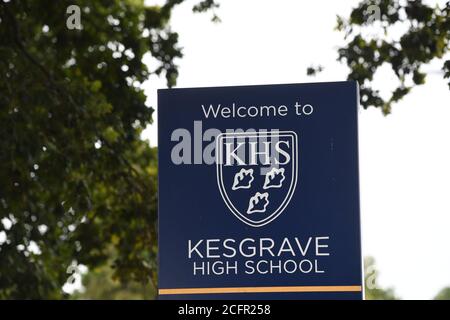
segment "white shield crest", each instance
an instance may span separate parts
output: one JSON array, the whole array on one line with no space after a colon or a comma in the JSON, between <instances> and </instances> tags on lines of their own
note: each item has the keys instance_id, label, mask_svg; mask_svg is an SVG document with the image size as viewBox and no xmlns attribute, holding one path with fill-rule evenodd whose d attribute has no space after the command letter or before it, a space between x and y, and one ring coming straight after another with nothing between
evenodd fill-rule
<instances>
[{"instance_id":1,"label":"white shield crest","mask_svg":"<svg viewBox=\"0 0 450 320\"><path fill-rule=\"evenodd\" d=\"M268 224L278 217L287 207L294 193L298 178L298 139L296 133L292 131L283 131L273 130L261 132L243 132L223 133L217 136L216 143L216 153L217 181L221 196L230 212L247 225L255 227L260 227Z\"/></svg>"}]
</instances>

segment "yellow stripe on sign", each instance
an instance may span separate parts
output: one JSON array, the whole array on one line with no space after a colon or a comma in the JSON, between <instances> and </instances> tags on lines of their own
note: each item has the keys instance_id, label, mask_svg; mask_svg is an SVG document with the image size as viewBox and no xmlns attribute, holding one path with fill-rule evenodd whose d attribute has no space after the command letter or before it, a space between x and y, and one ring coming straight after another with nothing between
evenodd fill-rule
<instances>
[{"instance_id":1,"label":"yellow stripe on sign","mask_svg":"<svg viewBox=\"0 0 450 320\"><path fill-rule=\"evenodd\" d=\"M362 292L362 286L274 286L272 287L233 287L211 288L187 288L165 289L158 289L159 295L191 294L210 294L243 293L279 293L302 292Z\"/></svg>"}]
</instances>

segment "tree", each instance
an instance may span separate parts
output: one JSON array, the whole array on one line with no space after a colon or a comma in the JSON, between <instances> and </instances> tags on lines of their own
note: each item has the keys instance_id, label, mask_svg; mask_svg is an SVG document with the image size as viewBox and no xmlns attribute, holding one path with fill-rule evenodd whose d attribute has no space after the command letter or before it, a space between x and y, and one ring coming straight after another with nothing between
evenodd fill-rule
<instances>
[{"instance_id":1,"label":"tree","mask_svg":"<svg viewBox=\"0 0 450 320\"><path fill-rule=\"evenodd\" d=\"M392 105L400 100L411 91L414 86L425 84L427 73L423 67L435 59L441 61L443 78L450 79L450 60L443 61L450 48L450 0L443 6L430 6L425 4L420 0L409 1L391 0L361 1L358 6L353 9L348 19L338 17L337 30L344 34L346 44L338 49L338 60L347 64L349 70L348 79L359 81L361 104L366 108L370 106L379 107L386 114L390 113ZM385 65L389 65L399 84L393 89L389 98L383 99L377 89L373 88L372 82L378 70ZM311 67L307 69L307 74L312 75L321 71L322 67ZM398 38L391 35L394 28L398 30L406 30ZM379 28L376 35L370 35L374 28Z\"/></svg>"},{"instance_id":2,"label":"tree","mask_svg":"<svg viewBox=\"0 0 450 320\"><path fill-rule=\"evenodd\" d=\"M365 300L398 300L392 288L384 289L379 286L378 281L378 271L375 266L375 261L373 257L368 257L364 259L365 275Z\"/></svg>"},{"instance_id":3,"label":"tree","mask_svg":"<svg viewBox=\"0 0 450 320\"><path fill-rule=\"evenodd\" d=\"M66 11L75 1L24 1L0 1L0 171L0 298L60 298L65 296L61 288L70 275L69 265L82 264L94 269L108 263L112 246L116 255L112 262L113 276L123 282L147 282L156 278L156 203L157 199L156 154L140 136L141 131L151 122L153 109L145 104L146 98L140 86L152 73L165 76L169 86L174 85L177 77L176 58L183 56L177 44L177 34L171 31L168 24L172 9L183 0L168 0L164 6L145 7L142 0L108 1L76 0L80 12L81 29L69 30L65 20L71 18ZM154 70L148 70L142 61L144 53L150 53L160 65ZM214 1L206 0L197 4L194 9L201 12L215 6Z\"/></svg>"},{"instance_id":4,"label":"tree","mask_svg":"<svg viewBox=\"0 0 450 320\"><path fill-rule=\"evenodd\" d=\"M450 300L450 287L445 287L447 288L444 288L438 293L434 299L435 300Z\"/></svg>"},{"instance_id":5,"label":"tree","mask_svg":"<svg viewBox=\"0 0 450 320\"><path fill-rule=\"evenodd\" d=\"M71 299L105 299L109 300L113 299L128 300L145 299L147 300L156 298L156 289L151 282L145 279L140 283L135 280L127 281L119 281L114 275L114 270L111 266L113 263L113 258L111 258L108 263L91 270L85 274L82 275L82 280L83 286L81 291L78 290L70 296ZM111 257L118 256L113 252L111 252Z\"/></svg>"}]
</instances>

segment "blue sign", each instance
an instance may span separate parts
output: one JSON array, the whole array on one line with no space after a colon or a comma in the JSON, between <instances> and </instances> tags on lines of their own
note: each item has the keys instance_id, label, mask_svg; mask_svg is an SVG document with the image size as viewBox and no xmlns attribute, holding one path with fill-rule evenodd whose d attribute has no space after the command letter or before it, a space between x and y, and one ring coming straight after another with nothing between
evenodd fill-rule
<instances>
[{"instance_id":1,"label":"blue sign","mask_svg":"<svg viewBox=\"0 0 450 320\"><path fill-rule=\"evenodd\" d=\"M358 106L358 87L356 82L324 83L202 88L158 90L159 162L159 298L164 299L363 299L359 201L357 108Z\"/></svg>"}]
</instances>

